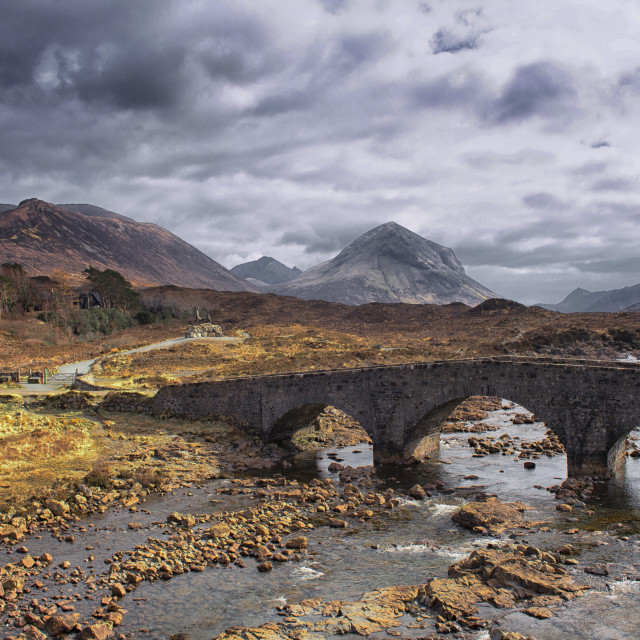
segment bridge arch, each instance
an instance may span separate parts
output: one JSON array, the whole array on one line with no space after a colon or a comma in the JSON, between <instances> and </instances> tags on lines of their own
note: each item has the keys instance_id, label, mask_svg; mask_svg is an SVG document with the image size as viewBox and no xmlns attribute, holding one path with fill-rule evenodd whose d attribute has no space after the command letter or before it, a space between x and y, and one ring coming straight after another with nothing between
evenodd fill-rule
<instances>
[{"instance_id":1,"label":"bridge arch","mask_svg":"<svg viewBox=\"0 0 640 640\"><path fill-rule=\"evenodd\" d=\"M153 413L201 417L209 415L229 416L254 427L266 442L282 427L281 419L291 411L309 405L333 405L353 417L371 436L376 450L391 450L403 456L409 446L437 432L439 425L462 400L470 396L492 396L510 400L530 410L555 433L567 452L569 475L605 473L609 464L618 459L624 437L640 424L640 367L628 364L539 359L495 358L486 359L434 362L253 377L165 387L159 391L152 403Z\"/></svg>"}]
</instances>

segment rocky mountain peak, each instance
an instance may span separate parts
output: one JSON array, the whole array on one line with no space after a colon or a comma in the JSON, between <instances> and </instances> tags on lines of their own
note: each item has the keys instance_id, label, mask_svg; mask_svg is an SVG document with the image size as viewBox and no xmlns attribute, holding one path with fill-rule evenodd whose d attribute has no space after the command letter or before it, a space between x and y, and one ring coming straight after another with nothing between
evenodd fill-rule
<instances>
[{"instance_id":1,"label":"rocky mountain peak","mask_svg":"<svg viewBox=\"0 0 640 640\"><path fill-rule=\"evenodd\" d=\"M331 260L310 269L291 282L272 288L275 292L310 299L319 299L350 304L361 304L371 302L398 302L446 304L452 302L463 302L472 306L488 298L500 297L467 276L464 269L452 250L427 239L394 222L388 222L372 229L355 240Z\"/></svg>"},{"instance_id":2,"label":"rocky mountain peak","mask_svg":"<svg viewBox=\"0 0 640 640\"><path fill-rule=\"evenodd\" d=\"M254 284L259 283L273 285L288 282L292 280L303 272L296 267L290 268L277 260L269 256L263 256L257 260L241 264L234 267L230 270L233 274L249 281Z\"/></svg>"}]
</instances>

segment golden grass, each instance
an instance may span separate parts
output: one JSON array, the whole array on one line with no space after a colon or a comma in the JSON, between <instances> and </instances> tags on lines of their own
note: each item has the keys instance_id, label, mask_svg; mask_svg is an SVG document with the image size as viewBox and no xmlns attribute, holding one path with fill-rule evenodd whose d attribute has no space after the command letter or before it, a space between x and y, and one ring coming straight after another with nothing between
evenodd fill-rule
<instances>
[{"instance_id":1,"label":"golden grass","mask_svg":"<svg viewBox=\"0 0 640 640\"><path fill-rule=\"evenodd\" d=\"M73 415L42 415L31 411L17 403L0 405L0 488L20 493L27 487L31 488L50 485L62 474L67 474L75 470L86 473L101 454L101 448L95 432L100 426L91 420Z\"/></svg>"},{"instance_id":2,"label":"golden grass","mask_svg":"<svg viewBox=\"0 0 640 640\"><path fill-rule=\"evenodd\" d=\"M95 377L112 387L123 388L158 388L167 384L237 376L254 375L331 368L355 367L376 364L400 363L435 358L441 355L441 346L426 338L409 347L391 337L383 346L373 339L327 329L321 330L297 324L283 327L253 327L252 338L238 343L205 341L196 341L144 353L108 355L98 360L92 368Z\"/></svg>"}]
</instances>

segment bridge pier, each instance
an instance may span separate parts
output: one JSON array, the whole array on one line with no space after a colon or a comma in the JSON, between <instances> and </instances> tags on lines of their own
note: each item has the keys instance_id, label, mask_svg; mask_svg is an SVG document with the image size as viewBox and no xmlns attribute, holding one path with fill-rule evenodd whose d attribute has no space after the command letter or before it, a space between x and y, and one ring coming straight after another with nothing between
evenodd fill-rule
<instances>
[{"instance_id":1,"label":"bridge pier","mask_svg":"<svg viewBox=\"0 0 640 640\"><path fill-rule=\"evenodd\" d=\"M530 410L557 434L567 453L569 476L606 475L620 462L626 435L640 424L640 367L634 364L569 360L512 358L513 357L419 363L250 377L163 387L152 401L152 413L198 418L213 415L231 418L256 430L266 442L281 439L301 420L327 404L337 407L358 421L372 437L377 458L391 453L394 458L419 460L433 454L438 449L440 424L459 402L470 396L495 396L513 401Z\"/></svg>"}]
</instances>

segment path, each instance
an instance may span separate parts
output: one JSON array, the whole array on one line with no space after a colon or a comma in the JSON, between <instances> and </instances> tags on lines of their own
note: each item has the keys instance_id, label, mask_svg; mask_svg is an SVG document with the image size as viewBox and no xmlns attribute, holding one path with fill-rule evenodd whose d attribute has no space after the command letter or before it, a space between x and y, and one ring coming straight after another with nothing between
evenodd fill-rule
<instances>
[{"instance_id":1,"label":"path","mask_svg":"<svg viewBox=\"0 0 640 640\"><path fill-rule=\"evenodd\" d=\"M176 338L124 351L117 352L117 355L123 355L149 351L158 349L167 348L176 345L194 341L203 341L226 342L233 343L242 342L243 338L229 337L208 337L206 338ZM54 382L46 384L22 384L22 389L14 391L23 395L36 393L37 394L47 394L58 390L67 384L66 382ZM97 358L64 364L58 367L58 374L67 376L76 372L80 375L84 375L89 373L91 365L95 362ZM50 378L55 378L55 374Z\"/></svg>"}]
</instances>

